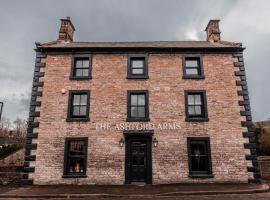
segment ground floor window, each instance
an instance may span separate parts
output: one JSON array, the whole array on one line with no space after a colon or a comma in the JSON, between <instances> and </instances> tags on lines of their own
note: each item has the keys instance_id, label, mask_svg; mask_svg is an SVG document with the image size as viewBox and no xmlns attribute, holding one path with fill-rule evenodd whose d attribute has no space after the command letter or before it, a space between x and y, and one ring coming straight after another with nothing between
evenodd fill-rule
<instances>
[{"instance_id":1,"label":"ground floor window","mask_svg":"<svg viewBox=\"0 0 270 200\"><path fill-rule=\"evenodd\" d=\"M66 138L65 147L65 157L64 176L69 177L76 177L85 176L86 172L87 151L87 147L88 139L86 138Z\"/></svg>"},{"instance_id":2,"label":"ground floor window","mask_svg":"<svg viewBox=\"0 0 270 200\"><path fill-rule=\"evenodd\" d=\"M188 147L189 167L189 172L190 176L203 176L201 177L207 176L211 176L212 174L211 160L210 147L210 141L208 137L204 138L200 137L189 137L187 143L188 141Z\"/></svg>"}]
</instances>

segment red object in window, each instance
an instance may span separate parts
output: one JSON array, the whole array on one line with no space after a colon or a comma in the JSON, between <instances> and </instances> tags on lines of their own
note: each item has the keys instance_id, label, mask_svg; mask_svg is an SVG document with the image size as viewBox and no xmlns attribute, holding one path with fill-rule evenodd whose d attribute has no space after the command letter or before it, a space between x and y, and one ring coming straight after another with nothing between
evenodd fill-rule
<instances>
[{"instance_id":1,"label":"red object in window","mask_svg":"<svg viewBox=\"0 0 270 200\"><path fill-rule=\"evenodd\" d=\"M80 172L80 164L78 162L75 167L75 172Z\"/></svg>"}]
</instances>

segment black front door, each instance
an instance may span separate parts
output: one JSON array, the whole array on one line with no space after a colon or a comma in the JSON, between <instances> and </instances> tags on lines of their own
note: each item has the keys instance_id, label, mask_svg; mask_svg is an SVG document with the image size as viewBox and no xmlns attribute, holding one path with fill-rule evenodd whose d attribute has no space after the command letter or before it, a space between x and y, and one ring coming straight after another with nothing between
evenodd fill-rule
<instances>
[{"instance_id":1,"label":"black front door","mask_svg":"<svg viewBox=\"0 0 270 200\"><path fill-rule=\"evenodd\" d=\"M131 158L131 181L134 182L146 182L146 180L147 170L146 172L147 165L146 161L147 157L147 145L145 140L131 140L130 145L131 145L130 150L131 150L130 154Z\"/></svg>"},{"instance_id":2,"label":"black front door","mask_svg":"<svg viewBox=\"0 0 270 200\"><path fill-rule=\"evenodd\" d=\"M147 137L140 137L132 136L134 137L130 137L126 138L126 183L139 182L151 183L152 172L151 167L151 138Z\"/></svg>"}]
</instances>

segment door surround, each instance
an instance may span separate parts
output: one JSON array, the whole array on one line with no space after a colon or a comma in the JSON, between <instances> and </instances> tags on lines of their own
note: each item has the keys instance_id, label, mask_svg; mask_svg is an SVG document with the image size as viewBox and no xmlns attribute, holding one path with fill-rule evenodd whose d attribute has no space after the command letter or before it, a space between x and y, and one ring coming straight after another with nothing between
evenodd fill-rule
<instances>
[{"instance_id":1,"label":"door surround","mask_svg":"<svg viewBox=\"0 0 270 200\"><path fill-rule=\"evenodd\" d=\"M137 130L128 130L130 131L125 131L123 132L125 139L125 184L129 184L132 183L131 176L131 169L130 154L129 149L130 151L130 141L133 139L146 139L147 141L147 159L146 163L147 167L146 172L146 179L145 183L148 184L152 184L152 137L154 132L151 130L147 131Z\"/></svg>"}]
</instances>

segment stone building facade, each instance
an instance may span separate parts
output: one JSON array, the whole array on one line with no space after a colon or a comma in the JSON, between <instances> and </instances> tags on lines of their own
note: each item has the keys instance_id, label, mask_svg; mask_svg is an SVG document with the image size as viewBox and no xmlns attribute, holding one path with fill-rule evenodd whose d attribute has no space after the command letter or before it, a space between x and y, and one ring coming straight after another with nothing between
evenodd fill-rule
<instances>
[{"instance_id":1,"label":"stone building facade","mask_svg":"<svg viewBox=\"0 0 270 200\"><path fill-rule=\"evenodd\" d=\"M28 184L119 184L142 183L152 184L214 182L260 182L256 154L255 133L249 130L252 123L243 58L243 48L241 44L221 40L218 20L210 20L206 28L207 37L206 41L166 41L144 42L73 42L73 34L75 30L70 18L62 19L58 40L46 43L36 43L36 59L30 108L23 177L21 183Z\"/></svg>"}]
</instances>

